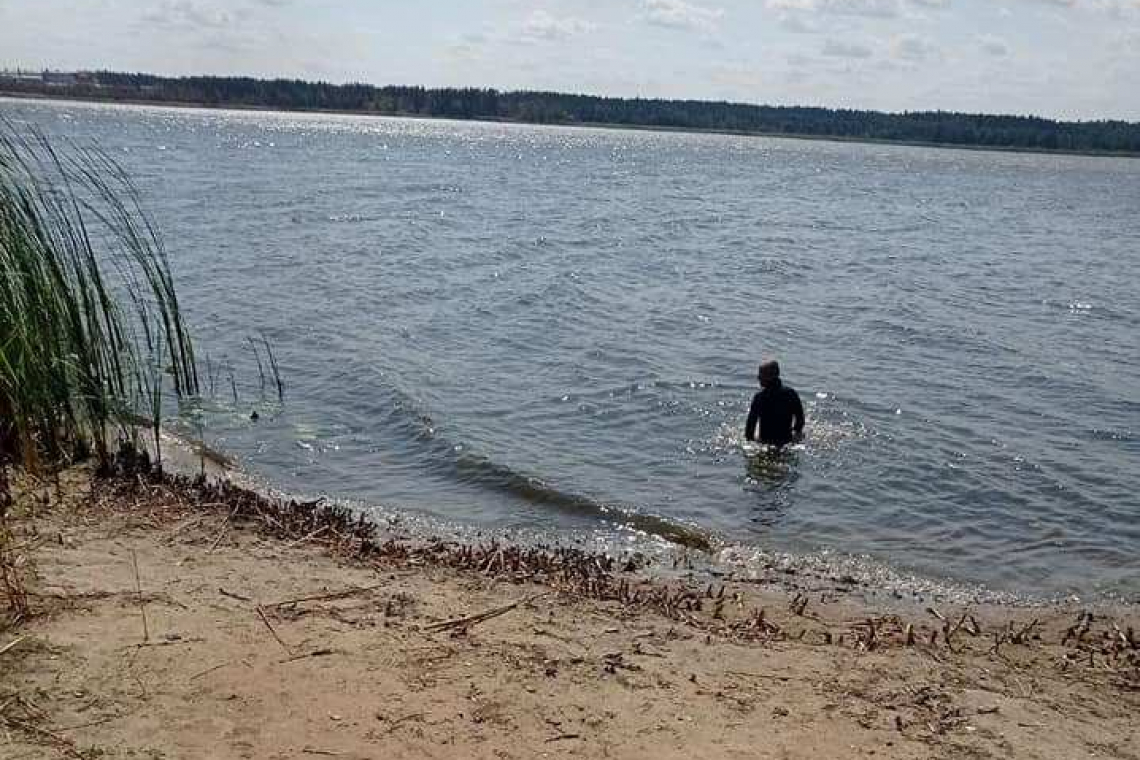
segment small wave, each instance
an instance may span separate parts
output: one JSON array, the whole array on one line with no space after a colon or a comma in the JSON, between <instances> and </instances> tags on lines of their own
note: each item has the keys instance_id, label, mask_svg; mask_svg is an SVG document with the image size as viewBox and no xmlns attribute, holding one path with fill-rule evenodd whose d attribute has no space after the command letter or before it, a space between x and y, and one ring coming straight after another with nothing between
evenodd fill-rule
<instances>
[{"instance_id":1,"label":"small wave","mask_svg":"<svg viewBox=\"0 0 1140 760\"><path fill-rule=\"evenodd\" d=\"M679 545L710 552L716 543L714 537L705 530L663 517L642 513L620 506L604 504L587 496L562 490L551 485L539 478L521 473L507 466L483 456L462 451L454 459L455 472L462 482L500 491L509 494L530 504L593 517L637 531L662 538Z\"/></svg>"}]
</instances>

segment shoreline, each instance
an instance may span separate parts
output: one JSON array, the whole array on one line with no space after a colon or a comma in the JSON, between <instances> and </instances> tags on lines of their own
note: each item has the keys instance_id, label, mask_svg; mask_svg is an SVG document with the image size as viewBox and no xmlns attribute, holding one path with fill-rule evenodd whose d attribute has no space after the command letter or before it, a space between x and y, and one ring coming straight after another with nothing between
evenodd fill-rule
<instances>
[{"instance_id":1,"label":"shoreline","mask_svg":"<svg viewBox=\"0 0 1140 760\"><path fill-rule=\"evenodd\" d=\"M418 546L439 540L459 544L497 543L523 549L567 548L594 556L637 556L642 573L660 579L690 578L698 581L760 583L764 578L790 592L829 587L839 582L866 601L895 606L902 610L920 608L928 604L977 605L1010 610L1089 610L1109 614L1127 614L1140 610L1140 600L1111 593L1083 594L1071 590L1044 594L992 587L986 583L928 575L867 555L845 553L840 549L797 552L728 541L695 525L678 523L677 532L699 534L703 540L700 544L690 544L613 521L614 532L601 539L592 534L571 533L554 539L549 533L518 529L498 529L466 524L415 511L366 503L318 492L295 492L278 489L273 483L244 469L234 457L199 441L163 429L162 463L171 474L193 479L201 472L215 482L224 480L240 489L274 502L318 502L347 510L370 521L382 536ZM619 539L628 532L644 539L624 545ZM141 439L149 457L154 458L153 444L146 435ZM654 521L667 519L651 515Z\"/></svg>"},{"instance_id":2,"label":"shoreline","mask_svg":"<svg viewBox=\"0 0 1140 760\"><path fill-rule=\"evenodd\" d=\"M139 99L120 99L17 92L0 89L0 98L49 103L76 103L215 111L325 115L472 123L519 125L644 132L649 132L765 138L889 146L893 146L1050 156L1066 156L1103 158L1140 159L1140 153L1090 150L1043 149L1014 146L996 146L840 136L790 133L708 129L645 125L584 122L533 122L505 119L467 119L416 114L386 113L330 109L289 109L269 106L240 104L216 104Z\"/></svg>"},{"instance_id":3,"label":"shoreline","mask_svg":"<svg viewBox=\"0 0 1140 760\"><path fill-rule=\"evenodd\" d=\"M163 430L163 463L172 473L192 478L202 470L213 480L223 479L240 488L274 501L318 501L364 515L386 537L418 545L439 540L460 544L476 544L491 541L520 548L568 548L594 555L638 555L643 573L659 578L687 578L701 581L757 583L767 576L793 594L814 586L827 588L842 580L850 592L865 596L865 601L911 609L933 604L977 605L1013 610L1064 610L1087 609L1108 614L1125 614L1140 610L1140 598L1127 598L1114 593L1082 594L1070 590L1042 594L993 587L985 583L928 575L867 555L845 553L840 549L798 552L727 541L695 525L680 523L677 531L699 533L704 539L701 545L689 544L615 522L613 536L571 533L552 540L551 534L520 529L497 529L465 524L414 511L334 497L324 493L289 492L275 487L270 481L246 471L236 459L201 442ZM628 532L644 539L623 545L619 538ZM144 438L148 454L153 457L153 444Z\"/></svg>"},{"instance_id":4,"label":"shoreline","mask_svg":"<svg viewBox=\"0 0 1140 760\"><path fill-rule=\"evenodd\" d=\"M17 753L51 746L64 756L96 749L104 756L237 757L266 758L306 755L437 757L609 756L618 757L1034 757L1063 760L1087 753L1127 758L1140 749L1133 717L1140 706L1140 656L1134 633L1140 620L1058 609L929 606L902 610L837 586L800 589L777 583L644 578L636 566L568 550L548 552L505 545L411 544L379 539L358 517L321 503L276 502L235 486L153 473L143 458L126 458L108 480L76 468L40 482L17 479L14 531L39 574L30 583L33 616L11 629L0 623L0 721L15 738Z\"/></svg>"}]
</instances>

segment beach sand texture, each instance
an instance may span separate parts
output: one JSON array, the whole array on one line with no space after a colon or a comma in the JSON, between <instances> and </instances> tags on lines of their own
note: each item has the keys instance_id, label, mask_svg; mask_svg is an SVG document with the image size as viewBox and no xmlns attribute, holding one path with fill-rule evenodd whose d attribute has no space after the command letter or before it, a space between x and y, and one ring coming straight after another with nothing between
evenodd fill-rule
<instances>
[{"instance_id":1,"label":"beach sand texture","mask_svg":"<svg viewBox=\"0 0 1140 760\"><path fill-rule=\"evenodd\" d=\"M779 584L669 585L669 594L693 593L673 606L630 601L659 593L664 583L630 573L619 599L606 599L489 557L464 570L410 551L353 560L323 534L282 538L267 521L231 520L226 504L195 504L174 487L96 481L74 469L57 485L17 485L14 533L35 565L32 618L0 636L0 756L7 758L461 758L598 757L625 758L1140 758L1138 658L1128 619L1084 618L1077 609L910 609L882 609L856 592L840 592L821 578L793 590Z\"/></svg>"}]
</instances>

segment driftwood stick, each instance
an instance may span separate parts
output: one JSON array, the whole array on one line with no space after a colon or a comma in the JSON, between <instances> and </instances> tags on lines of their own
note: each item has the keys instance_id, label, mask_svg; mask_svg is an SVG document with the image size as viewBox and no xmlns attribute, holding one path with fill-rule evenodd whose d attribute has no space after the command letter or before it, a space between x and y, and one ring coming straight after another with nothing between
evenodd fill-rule
<instances>
[{"instance_id":1,"label":"driftwood stick","mask_svg":"<svg viewBox=\"0 0 1140 760\"><path fill-rule=\"evenodd\" d=\"M211 555L218 547L229 531L231 523L238 511L239 506L235 506L227 517L225 522L206 553Z\"/></svg>"},{"instance_id":2,"label":"driftwood stick","mask_svg":"<svg viewBox=\"0 0 1140 760\"><path fill-rule=\"evenodd\" d=\"M791 680L791 676L772 674L766 674L753 672L737 671L725 671L727 675L733 675L741 677L745 677L772 680L783 682L787 682Z\"/></svg>"},{"instance_id":3,"label":"driftwood stick","mask_svg":"<svg viewBox=\"0 0 1140 760\"><path fill-rule=\"evenodd\" d=\"M188 680L195 680L198 678L233 664L230 660L214 666L203 671L201 671L190 676Z\"/></svg>"},{"instance_id":4,"label":"driftwood stick","mask_svg":"<svg viewBox=\"0 0 1140 760\"><path fill-rule=\"evenodd\" d=\"M265 625L276 640L279 643L289 656L293 656L293 653L286 643L280 637L267 618L261 605L256 606L257 613Z\"/></svg>"},{"instance_id":5,"label":"driftwood stick","mask_svg":"<svg viewBox=\"0 0 1140 760\"><path fill-rule=\"evenodd\" d=\"M232 592L227 591L223 588L219 586L218 590L221 595L241 601L246 602L250 602L253 600L249 597L243 596L239 594Z\"/></svg>"},{"instance_id":6,"label":"driftwood stick","mask_svg":"<svg viewBox=\"0 0 1140 760\"><path fill-rule=\"evenodd\" d=\"M581 735L572 733L565 733L546 739L544 743L552 743L565 740L579 739Z\"/></svg>"},{"instance_id":7,"label":"driftwood stick","mask_svg":"<svg viewBox=\"0 0 1140 760\"><path fill-rule=\"evenodd\" d=\"M308 534L285 545L284 549L290 549L303 544L317 537L328 530L329 526L325 525L316 529Z\"/></svg>"},{"instance_id":8,"label":"driftwood stick","mask_svg":"<svg viewBox=\"0 0 1140 760\"><path fill-rule=\"evenodd\" d=\"M553 592L546 591L509 604L480 613L441 622L425 626L422 630L426 632L435 632L459 627L466 628L500 616L534 600Z\"/></svg>"},{"instance_id":9,"label":"driftwood stick","mask_svg":"<svg viewBox=\"0 0 1140 760\"><path fill-rule=\"evenodd\" d=\"M0 648L0 655L2 655L13 649L26 639L25 635L17 638Z\"/></svg>"},{"instance_id":10,"label":"driftwood stick","mask_svg":"<svg viewBox=\"0 0 1140 760\"><path fill-rule=\"evenodd\" d=\"M279 664L283 664L308 658L321 657L331 655L336 653L334 649L320 649L290 657L279 661Z\"/></svg>"},{"instance_id":11,"label":"driftwood stick","mask_svg":"<svg viewBox=\"0 0 1140 760\"><path fill-rule=\"evenodd\" d=\"M122 647L123 650L132 649L147 648L175 646L206 642L206 639L201 637L193 637L191 638L151 642L146 642L139 644Z\"/></svg>"},{"instance_id":12,"label":"driftwood stick","mask_svg":"<svg viewBox=\"0 0 1140 760\"><path fill-rule=\"evenodd\" d=\"M354 587L335 592L309 596L277 602L267 606L277 608L294 605L307 602L320 601L335 600L344 598L373 591L387 584L376 584L376 585L365 587Z\"/></svg>"}]
</instances>

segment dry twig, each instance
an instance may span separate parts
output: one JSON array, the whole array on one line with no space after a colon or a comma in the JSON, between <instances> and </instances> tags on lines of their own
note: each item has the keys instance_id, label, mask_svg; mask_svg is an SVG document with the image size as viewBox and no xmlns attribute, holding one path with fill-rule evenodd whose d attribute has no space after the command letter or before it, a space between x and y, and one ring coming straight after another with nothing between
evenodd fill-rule
<instances>
[{"instance_id":1,"label":"dry twig","mask_svg":"<svg viewBox=\"0 0 1140 760\"><path fill-rule=\"evenodd\" d=\"M357 587L346 589L340 591L291 599L274 603L266 606L277 608L296 605L301 603L319 601L324 601L342 599L356 595L370 592L382 587L384 583L366 587Z\"/></svg>"},{"instance_id":2,"label":"dry twig","mask_svg":"<svg viewBox=\"0 0 1140 760\"><path fill-rule=\"evenodd\" d=\"M293 653L286 643L283 641L267 618L261 605L256 606L257 613L265 625L276 640L286 652L286 653L292 657Z\"/></svg>"},{"instance_id":3,"label":"dry twig","mask_svg":"<svg viewBox=\"0 0 1140 760\"><path fill-rule=\"evenodd\" d=\"M0 648L0 656L6 653L14 648L27 638L22 636L17 638Z\"/></svg>"},{"instance_id":4,"label":"dry twig","mask_svg":"<svg viewBox=\"0 0 1140 760\"><path fill-rule=\"evenodd\" d=\"M455 628L467 628L505 614L515 609L521 605L529 603L540 597L548 595L553 592L547 591L530 596L525 599L480 613L432 624L425 626L422 630L426 632L435 632Z\"/></svg>"},{"instance_id":5,"label":"dry twig","mask_svg":"<svg viewBox=\"0 0 1140 760\"><path fill-rule=\"evenodd\" d=\"M143 643L149 642L149 628L145 608L145 602L143 598L141 587L141 581L136 550L132 548L131 553L135 579L136 583L136 593L142 619L144 636Z\"/></svg>"}]
</instances>

